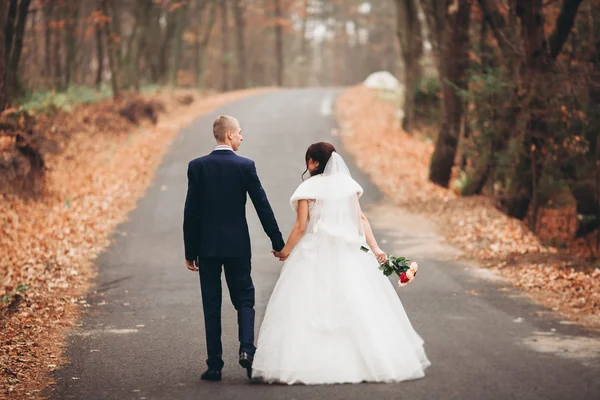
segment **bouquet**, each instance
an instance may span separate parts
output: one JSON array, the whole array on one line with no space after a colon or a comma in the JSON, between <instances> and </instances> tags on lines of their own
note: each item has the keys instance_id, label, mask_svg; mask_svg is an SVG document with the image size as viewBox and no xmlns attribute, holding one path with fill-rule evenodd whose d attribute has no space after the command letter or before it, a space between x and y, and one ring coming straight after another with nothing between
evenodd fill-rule
<instances>
[{"instance_id":1,"label":"bouquet","mask_svg":"<svg viewBox=\"0 0 600 400\"><path fill-rule=\"evenodd\" d=\"M393 273L397 274L399 278L398 285L402 287L411 282L417 274L418 269L418 265L416 262L409 260L404 257L397 257L392 255L388 255L388 260L379 266L379 270L381 270L385 276L389 276ZM361 250L366 251L370 251L365 247L361 245Z\"/></svg>"}]
</instances>

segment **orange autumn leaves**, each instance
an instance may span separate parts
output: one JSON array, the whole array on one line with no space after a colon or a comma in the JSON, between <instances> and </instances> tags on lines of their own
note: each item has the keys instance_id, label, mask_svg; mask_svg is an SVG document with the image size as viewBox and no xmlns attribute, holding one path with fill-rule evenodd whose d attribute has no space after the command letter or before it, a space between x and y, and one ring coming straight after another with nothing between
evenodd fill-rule
<instances>
[{"instance_id":1,"label":"orange autumn leaves","mask_svg":"<svg viewBox=\"0 0 600 400\"><path fill-rule=\"evenodd\" d=\"M559 251L555 248L543 245L539 237L532 233L523 222L506 216L495 207L493 199L482 196L464 198L450 190L434 185L428 181L429 163L434 147L417 134L411 136L403 132L399 127L394 106L383 100L378 93L363 86L356 86L341 94L336 107L336 113L343 143L354 156L357 163L385 193L400 206L414 212L421 213L437 222L440 229L451 243L462 249L466 257L478 259L485 266L501 269L501 273L517 286L532 294L537 300L563 313L580 322L600 327L600 270L589 267L584 260ZM577 241L560 235L569 250L575 256L583 256L585 246L581 240ZM540 214L540 224L547 224L544 232L566 231L552 227L552 210L543 210ZM570 210L562 210L565 215Z\"/></svg>"},{"instance_id":2,"label":"orange autumn leaves","mask_svg":"<svg viewBox=\"0 0 600 400\"><path fill-rule=\"evenodd\" d=\"M232 100L255 93L261 90L250 90L201 97L193 93L167 92L147 96L148 100L162 102L166 109L156 125L133 125L117 113L120 108L112 100L78 107L71 113L63 112L48 122L50 127L55 125L66 133L60 152L45 159L49 168L46 193L39 199L26 201L15 197L3 196L0 211L0 274L3 278L0 289L6 301L0 304L1 325L0 376L0 395L10 395L16 398L40 397L40 390L50 382L47 373L64 362L61 348L67 328L74 325L80 309L87 306L84 296L94 272L92 260L109 245L109 237L119 223L123 221L153 179L157 167L177 132L194 119ZM194 102L180 100L192 95Z\"/></svg>"}]
</instances>

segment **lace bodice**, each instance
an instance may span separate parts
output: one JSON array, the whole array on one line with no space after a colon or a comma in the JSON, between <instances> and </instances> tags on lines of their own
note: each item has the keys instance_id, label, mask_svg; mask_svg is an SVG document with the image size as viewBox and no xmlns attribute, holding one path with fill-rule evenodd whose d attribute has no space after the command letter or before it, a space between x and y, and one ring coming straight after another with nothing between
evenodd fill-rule
<instances>
[{"instance_id":1,"label":"lace bodice","mask_svg":"<svg viewBox=\"0 0 600 400\"><path fill-rule=\"evenodd\" d=\"M309 219L311 219L312 214L313 216L315 206L316 204L316 200L312 199L308 199L309 213Z\"/></svg>"},{"instance_id":2,"label":"lace bodice","mask_svg":"<svg viewBox=\"0 0 600 400\"><path fill-rule=\"evenodd\" d=\"M318 220L320 216L320 209L321 207L317 205L317 201L313 199L308 199L308 227L307 231L312 233L314 230L314 226L315 224Z\"/></svg>"}]
</instances>

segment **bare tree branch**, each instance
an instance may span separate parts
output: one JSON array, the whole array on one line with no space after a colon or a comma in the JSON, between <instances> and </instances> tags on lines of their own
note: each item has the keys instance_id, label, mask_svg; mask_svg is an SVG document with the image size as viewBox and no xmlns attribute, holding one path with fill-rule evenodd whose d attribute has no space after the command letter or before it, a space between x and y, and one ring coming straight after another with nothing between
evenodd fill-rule
<instances>
[{"instance_id":1,"label":"bare tree branch","mask_svg":"<svg viewBox=\"0 0 600 400\"><path fill-rule=\"evenodd\" d=\"M516 45L509 40L505 35L504 30L508 25L503 15L499 11L496 4L493 0L479 0L478 2L480 7L487 22L491 27L502 53L505 57L509 55L509 50L515 54L521 54Z\"/></svg>"},{"instance_id":2,"label":"bare tree branch","mask_svg":"<svg viewBox=\"0 0 600 400\"><path fill-rule=\"evenodd\" d=\"M561 11L557 19L555 27L549 39L550 58L554 59L558 56L572 29L574 24L575 18L582 0L564 0L562 6Z\"/></svg>"}]
</instances>

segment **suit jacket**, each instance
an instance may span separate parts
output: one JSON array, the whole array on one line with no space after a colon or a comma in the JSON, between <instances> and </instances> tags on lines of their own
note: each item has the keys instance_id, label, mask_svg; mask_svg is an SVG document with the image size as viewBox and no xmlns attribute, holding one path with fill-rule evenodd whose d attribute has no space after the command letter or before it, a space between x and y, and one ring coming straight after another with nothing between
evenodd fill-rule
<instances>
[{"instance_id":1,"label":"suit jacket","mask_svg":"<svg viewBox=\"0 0 600 400\"><path fill-rule=\"evenodd\" d=\"M183 229L184 233L185 259L190 260L211 257L251 257L251 247L246 214L247 193L250 196L264 230L271 240L273 250L280 251L285 245L273 212L257 174L255 164L252 160L238 156L231 150L216 150L209 154L191 161L188 166L188 189L185 204Z\"/></svg>"}]
</instances>

